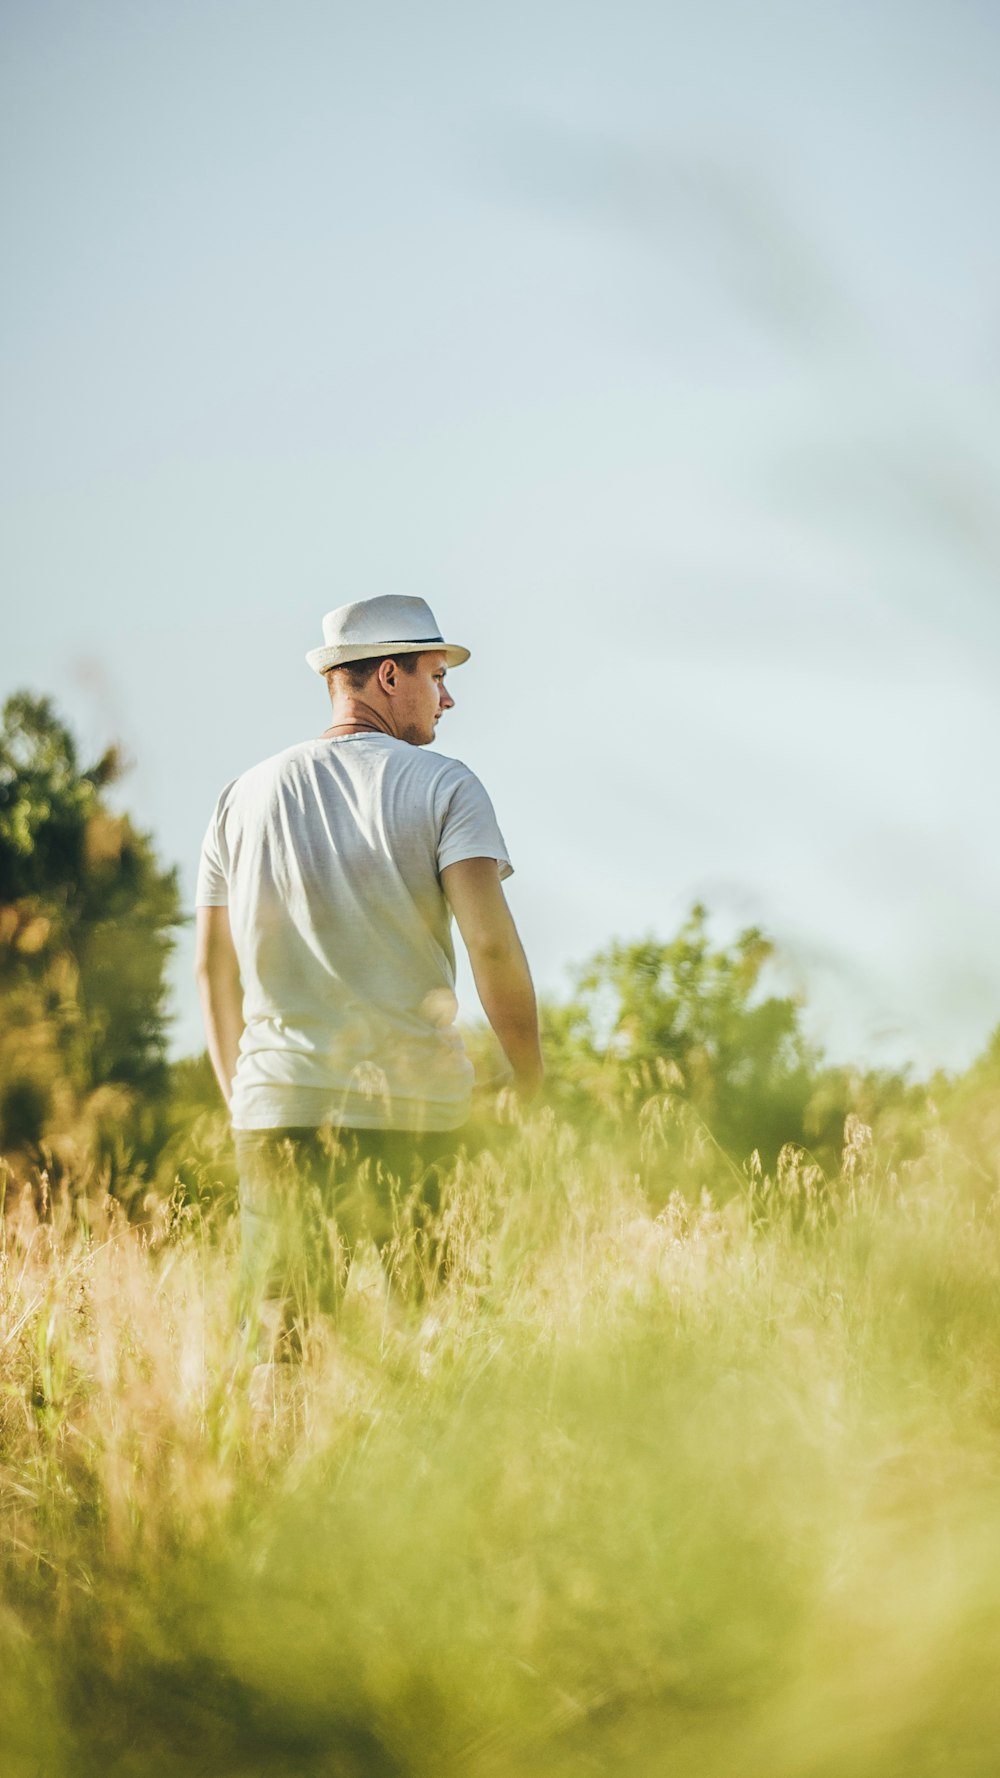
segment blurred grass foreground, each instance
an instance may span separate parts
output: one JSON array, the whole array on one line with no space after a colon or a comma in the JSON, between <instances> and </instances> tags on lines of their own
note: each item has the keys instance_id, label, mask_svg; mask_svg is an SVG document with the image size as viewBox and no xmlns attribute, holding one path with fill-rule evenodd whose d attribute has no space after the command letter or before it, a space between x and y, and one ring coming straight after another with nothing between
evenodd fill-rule
<instances>
[{"instance_id":1,"label":"blurred grass foreground","mask_svg":"<svg viewBox=\"0 0 1000 1778\"><path fill-rule=\"evenodd\" d=\"M999 1182L982 1164L996 1134L985 1111L959 1134L929 1130L919 1159L888 1170L866 1127L854 1121L834 1178L788 1150L773 1177L749 1169L740 1191L721 1160L718 1185L688 1192L667 1092L647 1110L638 1168L544 1112L454 1177L441 1213L451 1268L421 1293L386 1290L377 1264L357 1263L338 1324L317 1324L291 1390L254 1411L233 1308L235 1258L232 1223L176 1201L138 1230L116 1205L61 1207L46 1221L26 1199L5 1220L0 1325L4 1345L0 1770L9 1778L92 1774L373 1775L739 1774L741 1778L994 1772L1000 1724ZM403 1281L414 1257L401 1235L394 1261Z\"/></svg>"},{"instance_id":2,"label":"blurred grass foreground","mask_svg":"<svg viewBox=\"0 0 1000 1778\"><path fill-rule=\"evenodd\" d=\"M116 759L84 771L48 703L22 694L7 707L0 744L0 1509L0 1775L21 1778L574 1778L589 1772L644 1778L993 1778L1000 1732L1000 1040L960 1079L931 1082L827 1067L802 1039L795 1000L766 993L769 944L757 931L714 949L700 908L671 943L614 944L582 971L572 1001L543 1009L551 1096L522 1123L507 1109L445 1184L436 1232L448 1262L431 1276L401 1207L387 1278L371 1249L359 1251L338 1317L311 1321L302 1364L261 1397L236 1312L237 1262L231 1148L203 1061L166 1061L164 964L179 915L175 879L106 796Z\"/></svg>"}]
</instances>

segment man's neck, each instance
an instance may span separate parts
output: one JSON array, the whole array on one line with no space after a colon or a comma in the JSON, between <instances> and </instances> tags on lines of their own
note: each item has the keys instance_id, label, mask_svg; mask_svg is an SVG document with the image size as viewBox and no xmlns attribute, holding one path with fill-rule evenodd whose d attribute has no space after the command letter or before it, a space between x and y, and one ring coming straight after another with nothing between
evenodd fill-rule
<instances>
[{"instance_id":1,"label":"man's neck","mask_svg":"<svg viewBox=\"0 0 1000 1778\"><path fill-rule=\"evenodd\" d=\"M382 733L394 738L400 738L397 730L392 722L390 710L376 708L359 695L352 697L338 697L332 707L332 722L324 732L323 738L335 738L339 736L367 732Z\"/></svg>"}]
</instances>

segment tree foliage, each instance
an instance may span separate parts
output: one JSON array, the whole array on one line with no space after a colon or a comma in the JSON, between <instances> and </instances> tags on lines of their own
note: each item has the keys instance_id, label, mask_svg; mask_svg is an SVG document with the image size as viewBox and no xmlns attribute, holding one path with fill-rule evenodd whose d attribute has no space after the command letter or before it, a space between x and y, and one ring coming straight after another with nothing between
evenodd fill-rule
<instances>
[{"instance_id":1,"label":"tree foliage","mask_svg":"<svg viewBox=\"0 0 1000 1778\"><path fill-rule=\"evenodd\" d=\"M0 1038L0 1141L7 1149L90 1137L99 1145L136 1139L166 1083L166 965L180 913L176 874L157 863L150 838L109 806L106 789L121 773L121 759L113 748L92 766L81 768L75 741L48 699L22 692L6 701L0 733L0 1002L3 1014Z\"/></svg>"}]
</instances>

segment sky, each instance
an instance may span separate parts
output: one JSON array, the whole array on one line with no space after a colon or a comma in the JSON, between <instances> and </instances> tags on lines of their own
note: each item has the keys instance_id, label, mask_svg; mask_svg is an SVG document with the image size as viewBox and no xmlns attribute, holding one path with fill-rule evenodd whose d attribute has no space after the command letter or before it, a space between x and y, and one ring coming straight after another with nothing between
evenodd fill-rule
<instances>
[{"instance_id":1,"label":"sky","mask_svg":"<svg viewBox=\"0 0 1000 1778\"><path fill-rule=\"evenodd\" d=\"M447 638L471 647L437 745L469 763L489 789L516 866L508 894L540 988L565 994L575 968L613 938L672 937L693 901L707 902L719 942L756 923L778 942L781 984L806 995L808 1029L834 1059L964 1067L1000 1020L1000 847L992 782L1000 733L1000 239L995 228L1000 12L983 0L668 3L507 0L505 5L159 0L0 1L0 590L0 698L23 686L52 696L90 756L117 739L135 763L118 796L192 895L200 841L219 790L243 768L326 726L326 688L303 662L332 606L392 591L429 598ZM201 1048L186 929L174 966L174 1053ZM476 1012L465 964L462 1010Z\"/></svg>"}]
</instances>

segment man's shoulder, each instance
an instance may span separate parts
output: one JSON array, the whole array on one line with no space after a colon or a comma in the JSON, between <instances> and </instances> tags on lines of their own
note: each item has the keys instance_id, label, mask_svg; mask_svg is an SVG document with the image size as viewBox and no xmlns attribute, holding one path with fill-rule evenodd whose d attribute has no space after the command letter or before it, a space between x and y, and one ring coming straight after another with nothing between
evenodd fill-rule
<instances>
[{"instance_id":1,"label":"man's shoulder","mask_svg":"<svg viewBox=\"0 0 1000 1778\"><path fill-rule=\"evenodd\" d=\"M305 759L322 751L323 743L322 738L310 738L295 743L245 769L236 782L242 782L279 777Z\"/></svg>"},{"instance_id":2,"label":"man's shoulder","mask_svg":"<svg viewBox=\"0 0 1000 1778\"><path fill-rule=\"evenodd\" d=\"M479 774L464 760L425 748L418 750L425 763L428 787L433 793L438 806L452 806L456 800L463 805L470 802L477 804L490 801L489 794Z\"/></svg>"},{"instance_id":3,"label":"man's shoulder","mask_svg":"<svg viewBox=\"0 0 1000 1778\"><path fill-rule=\"evenodd\" d=\"M252 797L282 778L286 773L294 769L300 760L318 745L313 741L298 742L246 768L224 786L218 798L218 806L221 808L247 797Z\"/></svg>"},{"instance_id":4,"label":"man's shoulder","mask_svg":"<svg viewBox=\"0 0 1000 1778\"><path fill-rule=\"evenodd\" d=\"M430 778L448 778L456 780L463 777L475 777L474 773L467 763L455 757L447 755L429 747L407 746L406 752L415 762L417 769L423 772Z\"/></svg>"}]
</instances>

